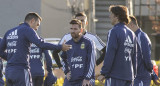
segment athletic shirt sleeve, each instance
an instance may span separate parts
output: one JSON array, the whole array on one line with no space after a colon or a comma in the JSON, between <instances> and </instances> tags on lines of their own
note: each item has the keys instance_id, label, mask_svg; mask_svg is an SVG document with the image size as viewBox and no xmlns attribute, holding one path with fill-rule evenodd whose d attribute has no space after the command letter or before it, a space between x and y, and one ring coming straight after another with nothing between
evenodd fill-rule
<instances>
[{"instance_id":1,"label":"athletic shirt sleeve","mask_svg":"<svg viewBox=\"0 0 160 86\"><path fill-rule=\"evenodd\" d=\"M62 68L65 74L66 75L70 70L69 65L67 61L67 57L66 52L63 51L61 56L62 60L62 66L63 64Z\"/></svg>"},{"instance_id":2,"label":"athletic shirt sleeve","mask_svg":"<svg viewBox=\"0 0 160 86\"><path fill-rule=\"evenodd\" d=\"M106 46L104 42L96 35L90 33L86 33L84 36L90 39L95 42L95 44L96 48L100 51Z\"/></svg>"},{"instance_id":3,"label":"athletic shirt sleeve","mask_svg":"<svg viewBox=\"0 0 160 86\"><path fill-rule=\"evenodd\" d=\"M87 66L87 70L86 68L87 72L85 74L85 79L90 80L92 75L93 75L95 67L96 54L95 43L94 42L90 40L89 46L88 49L87 53L88 51L87 56L88 60L87 61L88 65Z\"/></svg>"},{"instance_id":4,"label":"athletic shirt sleeve","mask_svg":"<svg viewBox=\"0 0 160 86\"><path fill-rule=\"evenodd\" d=\"M107 44L105 57L104 60L103 66L101 70L101 74L104 75L106 76L104 77L109 77L109 74L111 70L114 60L116 52L118 45L117 47L118 43L117 45L117 39L116 32L112 29L111 29L108 34Z\"/></svg>"},{"instance_id":5,"label":"athletic shirt sleeve","mask_svg":"<svg viewBox=\"0 0 160 86\"><path fill-rule=\"evenodd\" d=\"M6 43L6 37L8 33L8 31L3 38L0 43L0 57L1 57L5 60L7 60L7 53L5 51L7 46Z\"/></svg>"},{"instance_id":6,"label":"athletic shirt sleeve","mask_svg":"<svg viewBox=\"0 0 160 86\"><path fill-rule=\"evenodd\" d=\"M149 38L147 34L142 34L140 38L140 40L144 40L140 42L142 43L141 44L140 47L141 45L142 54L144 61L144 63L149 71L152 72L153 66L153 64L151 62L151 43Z\"/></svg>"},{"instance_id":7,"label":"athletic shirt sleeve","mask_svg":"<svg viewBox=\"0 0 160 86\"><path fill-rule=\"evenodd\" d=\"M66 41L66 42L70 40L71 38L72 40L71 34L69 33L67 34L65 34L61 39L59 42L59 44L63 44L64 41Z\"/></svg>"},{"instance_id":8,"label":"athletic shirt sleeve","mask_svg":"<svg viewBox=\"0 0 160 86\"><path fill-rule=\"evenodd\" d=\"M34 30L30 28L26 28L26 30L25 37L31 42L35 44L39 47L43 49L50 50L61 50L62 49L62 45L57 45L45 42L43 42L45 41L41 39Z\"/></svg>"},{"instance_id":9,"label":"athletic shirt sleeve","mask_svg":"<svg viewBox=\"0 0 160 86\"><path fill-rule=\"evenodd\" d=\"M47 70L48 72L52 72L52 61L51 57L49 53L49 50L44 50L44 54L46 59Z\"/></svg>"}]
</instances>

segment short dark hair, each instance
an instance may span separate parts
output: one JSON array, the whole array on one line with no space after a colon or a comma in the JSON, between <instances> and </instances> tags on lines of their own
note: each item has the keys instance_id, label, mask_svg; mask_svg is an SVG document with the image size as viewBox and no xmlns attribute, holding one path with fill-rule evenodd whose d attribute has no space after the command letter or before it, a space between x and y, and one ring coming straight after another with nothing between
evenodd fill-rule
<instances>
[{"instance_id":1,"label":"short dark hair","mask_svg":"<svg viewBox=\"0 0 160 86\"><path fill-rule=\"evenodd\" d=\"M36 22L39 18L41 22L42 20L42 18L37 14L39 13L31 12L27 14L24 21L27 22L25 21L29 21L34 18L36 20Z\"/></svg>"},{"instance_id":2,"label":"short dark hair","mask_svg":"<svg viewBox=\"0 0 160 86\"><path fill-rule=\"evenodd\" d=\"M118 17L119 22L121 22L127 24L130 22L129 13L128 8L126 6L120 5L112 5L109 7L109 11L113 13L116 17Z\"/></svg>"},{"instance_id":3,"label":"short dark hair","mask_svg":"<svg viewBox=\"0 0 160 86\"><path fill-rule=\"evenodd\" d=\"M82 26L82 22L80 20L76 19L72 19L70 22L70 24L78 24L81 29Z\"/></svg>"},{"instance_id":4,"label":"short dark hair","mask_svg":"<svg viewBox=\"0 0 160 86\"><path fill-rule=\"evenodd\" d=\"M136 25L138 25L136 17L132 15L129 16L129 17L132 23Z\"/></svg>"},{"instance_id":5,"label":"short dark hair","mask_svg":"<svg viewBox=\"0 0 160 86\"><path fill-rule=\"evenodd\" d=\"M80 12L76 14L75 17L77 17L82 16L87 17L85 13L84 12Z\"/></svg>"}]
</instances>

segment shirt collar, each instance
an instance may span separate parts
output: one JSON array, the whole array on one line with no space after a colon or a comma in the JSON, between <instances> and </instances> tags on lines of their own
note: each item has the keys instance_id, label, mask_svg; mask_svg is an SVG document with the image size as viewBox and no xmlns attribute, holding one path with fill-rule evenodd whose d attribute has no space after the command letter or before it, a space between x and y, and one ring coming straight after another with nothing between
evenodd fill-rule
<instances>
[{"instance_id":1,"label":"shirt collar","mask_svg":"<svg viewBox=\"0 0 160 86\"><path fill-rule=\"evenodd\" d=\"M136 30L135 33L137 36L140 31L141 33L141 28L140 28Z\"/></svg>"}]
</instances>

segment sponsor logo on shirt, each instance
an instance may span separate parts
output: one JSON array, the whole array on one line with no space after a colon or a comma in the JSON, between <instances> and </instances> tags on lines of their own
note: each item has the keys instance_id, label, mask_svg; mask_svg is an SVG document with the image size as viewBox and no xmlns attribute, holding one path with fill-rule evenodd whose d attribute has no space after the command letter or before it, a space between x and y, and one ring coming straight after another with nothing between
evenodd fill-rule
<instances>
[{"instance_id":1,"label":"sponsor logo on shirt","mask_svg":"<svg viewBox=\"0 0 160 86\"><path fill-rule=\"evenodd\" d=\"M40 55L30 55L30 58L33 59L39 59L40 57Z\"/></svg>"},{"instance_id":2,"label":"sponsor logo on shirt","mask_svg":"<svg viewBox=\"0 0 160 86\"><path fill-rule=\"evenodd\" d=\"M82 68L83 66L83 64L72 64L72 68Z\"/></svg>"},{"instance_id":3,"label":"sponsor logo on shirt","mask_svg":"<svg viewBox=\"0 0 160 86\"><path fill-rule=\"evenodd\" d=\"M71 62L81 62L82 60L82 56L77 56L79 57L73 57L71 58Z\"/></svg>"},{"instance_id":4,"label":"sponsor logo on shirt","mask_svg":"<svg viewBox=\"0 0 160 86\"><path fill-rule=\"evenodd\" d=\"M32 43L31 46L30 53L39 53L40 51L40 50L36 45Z\"/></svg>"},{"instance_id":5,"label":"sponsor logo on shirt","mask_svg":"<svg viewBox=\"0 0 160 86\"><path fill-rule=\"evenodd\" d=\"M31 54L35 54L40 53L40 48L39 48L34 44L32 42L30 52ZM40 57L40 55L30 55L30 58L33 59L39 59Z\"/></svg>"},{"instance_id":6,"label":"sponsor logo on shirt","mask_svg":"<svg viewBox=\"0 0 160 86\"><path fill-rule=\"evenodd\" d=\"M8 42L7 45L8 47L12 47L17 45L17 43L16 45L17 41L11 41L13 42Z\"/></svg>"},{"instance_id":7,"label":"sponsor logo on shirt","mask_svg":"<svg viewBox=\"0 0 160 86\"><path fill-rule=\"evenodd\" d=\"M32 43L31 46L32 47L38 47L36 45Z\"/></svg>"},{"instance_id":8,"label":"sponsor logo on shirt","mask_svg":"<svg viewBox=\"0 0 160 86\"><path fill-rule=\"evenodd\" d=\"M17 49L7 49L7 53L15 53Z\"/></svg>"},{"instance_id":9,"label":"sponsor logo on shirt","mask_svg":"<svg viewBox=\"0 0 160 86\"><path fill-rule=\"evenodd\" d=\"M127 36L127 37L124 43L125 49L124 48L125 58L126 61L131 61L131 55L132 49L134 46L134 45L130 37L131 36Z\"/></svg>"},{"instance_id":10,"label":"sponsor logo on shirt","mask_svg":"<svg viewBox=\"0 0 160 86\"><path fill-rule=\"evenodd\" d=\"M40 52L39 48L33 48L35 49L31 49L30 52L31 53L39 53Z\"/></svg>"},{"instance_id":11,"label":"sponsor logo on shirt","mask_svg":"<svg viewBox=\"0 0 160 86\"><path fill-rule=\"evenodd\" d=\"M71 63L74 63L72 64L72 68L82 68L83 67L83 64L80 63L79 62L81 62L84 61L82 60L82 56L73 57L71 58ZM78 63L77 63L78 62Z\"/></svg>"},{"instance_id":12,"label":"sponsor logo on shirt","mask_svg":"<svg viewBox=\"0 0 160 86\"><path fill-rule=\"evenodd\" d=\"M18 39L17 30L18 29L15 30L8 35L7 38L8 39Z\"/></svg>"},{"instance_id":13,"label":"sponsor logo on shirt","mask_svg":"<svg viewBox=\"0 0 160 86\"><path fill-rule=\"evenodd\" d=\"M124 46L134 47L134 43L133 45L131 38L128 36L125 41L124 44Z\"/></svg>"},{"instance_id":14,"label":"sponsor logo on shirt","mask_svg":"<svg viewBox=\"0 0 160 86\"><path fill-rule=\"evenodd\" d=\"M131 53L132 49L131 49L127 47L126 47L124 51L125 52L125 56L126 62L127 60L131 61Z\"/></svg>"}]
</instances>

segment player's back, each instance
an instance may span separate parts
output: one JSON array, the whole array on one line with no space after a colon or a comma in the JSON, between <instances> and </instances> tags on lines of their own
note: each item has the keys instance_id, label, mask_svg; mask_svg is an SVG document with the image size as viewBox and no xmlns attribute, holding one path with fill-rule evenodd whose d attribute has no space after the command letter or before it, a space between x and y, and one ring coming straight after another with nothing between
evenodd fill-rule
<instances>
[{"instance_id":1,"label":"player's back","mask_svg":"<svg viewBox=\"0 0 160 86\"><path fill-rule=\"evenodd\" d=\"M27 33L28 33L32 30L27 23L25 23L21 25L10 30L5 34L6 45L7 55L8 53L7 58L7 66L17 66L21 68L22 66L22 68L26 68L30 67L28 65L29 57L28 59L29 55L29 50L30 44L29 39L28 41L26 37Z\"/></svg>"},{"instance_id":2,"label":"player's back","mask_svg":"<svg viewBox=\"0 0 160 86\"><path fill-rule=\"evenodd\" d=\"M137 68L137 77L135 78L141 78L142 80L142 76L144 79L149 78L149 80L151 76L151 72L153 68L153 66L151 62L151 54L150 56L151 52L151 42L147 34L140 29L138 29L135 33L137 37L137 43L138 41L137 50L138 50L137 53L137 63L138 61ZM145 52L144 50L145 47Z\"/></svg>"},{"instance_id":3,"label":"player's back","mask_svg":"<svg viewBox=\"0 0 160 86\"><path fill-rule=\"evenodd\" d=\"M110 71L110 76L114 78L126 80L132 80L133 78L133 68L132 61L134 52L135 44L136 43L135 40L135 36L133 32L134 31L132 31L122 23L119 23L113 27L109 32L107 45L105 58L107 58L104 60L107 60L105 64L107 66L104 68L108 68L109 69L107 65L113 64L111 65L113 66L108 66L112 68L111 69L106 71ZM114 63L111 63L112 62Z\"/></svg>"}]
</instances>

